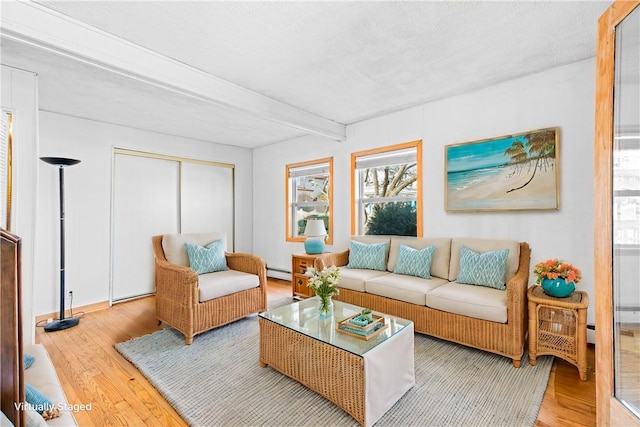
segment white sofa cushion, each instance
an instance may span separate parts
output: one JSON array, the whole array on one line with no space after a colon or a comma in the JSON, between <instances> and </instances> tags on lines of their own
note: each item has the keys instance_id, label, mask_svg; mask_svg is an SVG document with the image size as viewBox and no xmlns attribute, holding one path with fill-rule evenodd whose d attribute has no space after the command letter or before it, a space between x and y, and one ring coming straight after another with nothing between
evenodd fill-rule
<instances>
[{"instance_id":1,"label":"white sofa cushion","mask_svg":"<svg viewBox=\"0 0 640 427\"><path fill-rule=\"evenodd\" d=\"M31 385L47 398L59 409L60 417L47 420L45 423L48 427L75 426L76 422L71 411L52 362L46 350L42 345L38 344L29 345L25 344L23 348L23 352L34 356L35 360L33 364L30 368L25 370L25 382ZM92 404L92 402L81 402L84 404Z\"/></svg>"},{"instance_id":2,"label":"white sofa cushion","mask_svg":"<svg viewBox=\"0 0 640 427\"><path fill-rule=\"evenodd\" d=\"M517 271L519 266L520 246L518 241L509 240L475 239L455 238L451 242L451 258L449 276L449 281L454 282L457 278L459 270L460 252L461 247L464 246L476 252L481 252L493 251L503 249L508 249L509 253L507 259L507 265L505 275L505 283L513 277Z\"/></svg>"},{"instance_id":3,"label":"white sofa cushion","mask_svg":"<svg viewBox=\"0 0 640 427\"><path fill-rule=\"evenodd\" d=\"M212 232L210 233L197 233L169 234L163 235L162 246L166 259L173 264L189 267L189 260L185 246L186 242L204 247L217 240L223 240L223 249L227 249L226 232Z\"/></svg>"},{"instance_id":4,"label":"white sofa cushion","mask_svg":"<svg viewBox=\"0 0 640 427\"><path fill-rule=\"evenodd\" d=\"M353 269L345 267L340 267L340 276L339 287L356 291L363 292L365 291L365 281L366 281L379 276L388 275L388 272L384 271L361 269Z\"/></svg>"},{"instance_id":5,"label":"white sofa cushion","mask_svg":"<svg viewBox=\"0 0 640 427\"><path fill-rule=\"evenodd\" d=\"M373 294L423 306L426 305L425 294L430 291L448 282L444 279L433 277L429 279L425 279L413 276L390 273L382 276L376 277L366 281L364 287L366 292Z\"/></svg>"},{"instance_id":6,"label":"white sofa cushion","mask_svg":"<svg viewBox=\"0 0 640 427\"><path fill-rule=\"evenodd\" d=\"M431 275L437 277L444 279L448 278L449 272L450 257L451 251L451 238L426 238L404 237L394 236L391 240L389 252L389 258L387 268L390 271L394 271L398 256L400 244L404 244L415 249L423 249L432 246L436 246L432 257L431 271Z\"/></svg>"},{"instance_id":7,"label":"white sofa cushion","mask_svg":"<svg viewBox=\"0 0 640 427\"><path fill-rule=\"evenodd\" d=\"M460 284L455 282L450 282L434 289L426 294L426 305L431 308L437 309L443 311L475 318L502 323L507 323L507 291L480 286Z\"/></svg>"},{"instance_id":8,"label":"white sofa cushion","mask_svg":"<svg viewBox=\"0 0 640 427\"><path fill-rule=\"evenodd\" d=\"M259 279L257 275L247 273L233 270L222 271L204 274L199 276L199 301L202 302L223 296L250 289L255 288L259 286Z\"/></svg>"}]
</instances>

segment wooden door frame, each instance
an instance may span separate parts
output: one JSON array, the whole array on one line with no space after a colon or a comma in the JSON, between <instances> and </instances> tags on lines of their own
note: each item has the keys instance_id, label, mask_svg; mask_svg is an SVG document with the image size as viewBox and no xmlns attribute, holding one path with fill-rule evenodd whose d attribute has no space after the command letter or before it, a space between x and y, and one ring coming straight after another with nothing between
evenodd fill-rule
<instances>
[{"instance_id":1,"label":"wooden door frame","mask_svg":"<svg viewBox=\"0 0 640 427\"><path fill-rule=\"evenodd\" d=\"M615 27L640 4L640 0L617 0L603 13L598 22L597 71L596 78L596 108L594 190L594 262L596 323L596 394L597 426L617 425L640 425L640 420L625 407L614 397L613 312L613 281L612 196L613 116L614 104Z\"/></svg>"}]
</instances>

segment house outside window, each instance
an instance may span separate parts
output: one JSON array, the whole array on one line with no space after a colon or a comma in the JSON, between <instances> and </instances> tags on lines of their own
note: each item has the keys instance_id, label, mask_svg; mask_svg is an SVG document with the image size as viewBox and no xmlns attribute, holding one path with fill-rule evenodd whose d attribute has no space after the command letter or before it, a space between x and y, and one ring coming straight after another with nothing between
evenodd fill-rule
<instances>
[{"instance_id":1,"label":"house outside window","mask_svg":"<svg viewBox=\"0 0 640 427\"><path fill-rule=\"evenodd\" d=\"M286 241L305 241L304 235L307 219L320 219L324 221L327 232L327 244L333 244L332 204L333 194L333 158L325 158L305 162L286 165L286 224L287 230Z\"/></svg>"},{"instance_id":2,"label":"house outside window","mask_svg":"<svg viewBox=\"0 0 640 427\"><path fill-rule=\"evenodd\" d=\"M351 230L352 234L360 234L422 236L422 166L422 140L353 153L351 157L352 189L352 209Z\"/></svg>"},{"instance_id":3,"label":"house outside window","mask_svg":"<svg viewBox=\"0 0 640 427\"><path fill-rule=\"evenodd\" d=\"M614 222L613 237L614 245L619 249L633 249L638 250L640 246L640 210L640 139L635 138L616 140L616 148L613 153L614 168L613 189L613 206Z\"/></svg>"}]
</instances>

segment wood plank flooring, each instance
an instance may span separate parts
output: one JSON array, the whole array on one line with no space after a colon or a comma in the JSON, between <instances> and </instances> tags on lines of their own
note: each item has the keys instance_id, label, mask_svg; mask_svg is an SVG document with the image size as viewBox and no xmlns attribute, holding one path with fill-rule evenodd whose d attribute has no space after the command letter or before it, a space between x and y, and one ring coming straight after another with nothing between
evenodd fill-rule
<instances>
[{"instance_id":1,"label":"wood plank flooring","mask_svg":"<svg viewBox=\"0 0 640 427\"><path fill-rule=\"evenodd\" d=\"M45 333L41 327L36 332L36 340L46 347L55 366L70 404L91 404L91 411L76 412L74 416L80 426L132 426L147 425L182 426L187 425L174 410L145 378L114 349L115 344L159 329L155 315L155 297L148 297L117 304L106 310L86 314L77 327L53 333ZM563 426L595 426L595 395L594 348L590 345L588 353L588 381L581 381L574 366L557 358L552 369L548 385L536 423L536 427ZM289 281L269 279L268 286L269 300L292 295Z\"/></svg>"}]
</instances>

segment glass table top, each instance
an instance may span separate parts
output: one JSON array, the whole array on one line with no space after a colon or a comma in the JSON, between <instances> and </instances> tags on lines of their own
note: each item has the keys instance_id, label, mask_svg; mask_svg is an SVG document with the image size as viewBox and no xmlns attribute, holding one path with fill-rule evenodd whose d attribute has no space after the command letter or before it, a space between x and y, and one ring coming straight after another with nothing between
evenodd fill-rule
<instances>
[{"instance_id":1,"label":"glass table top","mask_svg":"<svg viewBox=\"0 0 640 427\"><path fill-rule=\"evenodd\" d=\"M411 321L376 312L374 314L384 317L388 327L378 335L367 340L357 338L340 332L336 330L337 323L353 315L360 313L362 308L354 305L333 300L334 308L334 314L332 318L320 319L318 314L319 298L314 297L295 302L291 304L269 310L258 315L263 318L274 322L303 334L360 356L388 339L410 325Z\"/></svg>"}]
</instances>

